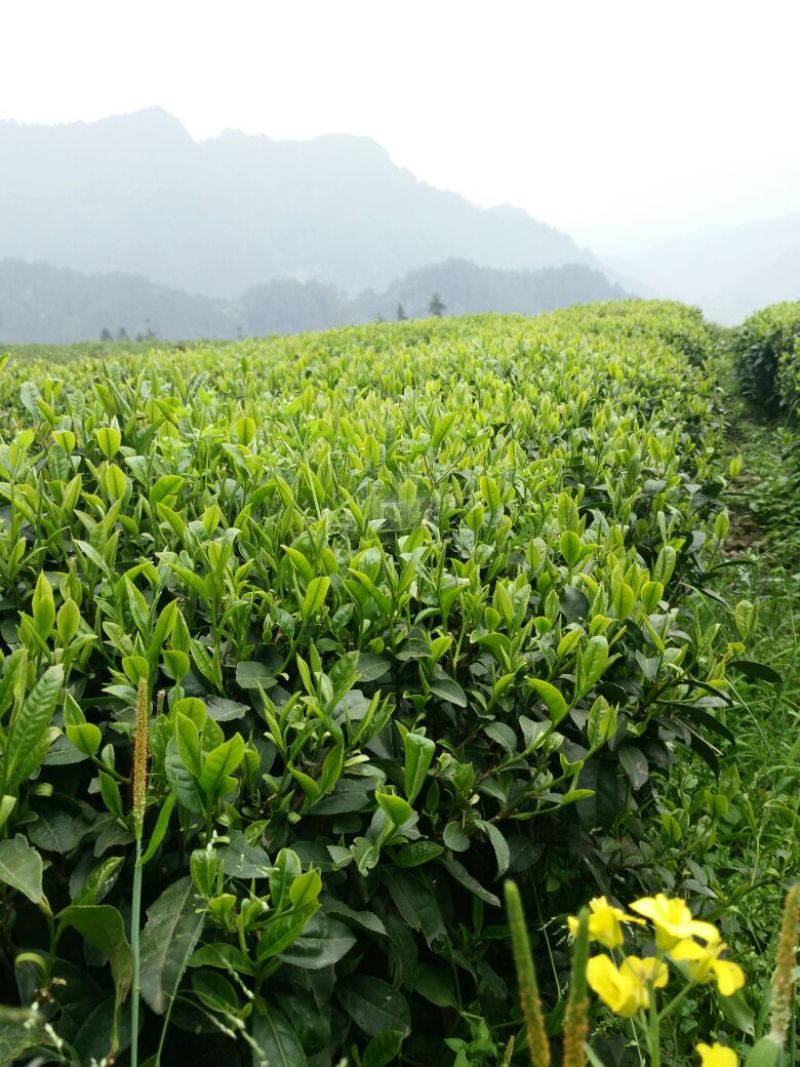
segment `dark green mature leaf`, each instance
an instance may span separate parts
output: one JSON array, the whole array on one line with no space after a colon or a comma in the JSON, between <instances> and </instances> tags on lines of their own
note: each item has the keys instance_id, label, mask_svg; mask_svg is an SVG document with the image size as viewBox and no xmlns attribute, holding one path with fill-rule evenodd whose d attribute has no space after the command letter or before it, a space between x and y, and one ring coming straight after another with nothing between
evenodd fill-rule
<instances>
[{"instance_id":1,"label":"dark green mature leaf","mask_svg":"<svg viewBox=\"0 0 800 1067\"><path fill-rule=\"evenodd\" d=\"M389 660L382 656L361 652L358 658L358 675L361 681L370 682L379 680L385 677L389 672L391 668L391 664Z\"/></svg>"},{"instance_id":2,"label":"dark green mature leaf","mask_svg":"<svg viewBox=\"0 0 800 1067\"><path fill-rule=\"evenodd\" d=\"M411 1019L408 1004L405 998L384 981L365 974L358 974L337 985L336 997L355 1024L367 1035L376 1036L385 1030L395 1030L407 1037L411 1030Z\"/></svg>"},{"instance_id":3,"label":"dark green mature leaf","mask_svg":"<svg viewBox=\"0 0 800 1067\"><path fill-rule=\"evenodd\" d=\"M719 997L718 1003L724 1017L730 1023L739 1031L750 1036L754 1036L756 1023L755 1015L741 990L731 996Z\"/></svg>"},{"instance_id":4,"label":"dark green mature leaf","mask_svg":"<svg viewBox=\"0 0 800 1067\"><path fill-rule=\"evenodd\" d=\"M422 840L409 843L396 850L394 854L394 863L400 867L416 867L429 862L444 853L444 847L436 842Z\"/></svg>"},{"instance_id":5,"label":"dark green mature leaf","mask_svg":"<svg viewBox=\"0 0 800 1067\"><path fill-rule=\"evenodd\" d=\"M96 947L108 958L116 989L116 1000L118 1006L127 994L131 983L133 972L133 958L130 946L126 938L122 917L117 909L109 905L101 904L85 906L69 906L58 914L59 928L72 927L77 930L88 943Z\"/></svg>"},{"instance_id":6,"label":"dark green mature leaf","mask_svg":"<svg viewBox=\"0 0 800 1067\"><path fill-rule=\"evenodd\" d=\"M273 672L274 668L262 663L251 661L240 661L236 667L236 682L242 689L256 689L261 688L266 690L277 684Z\"/></svg>"},{"instance_id":7,"label":"dark green mature leaf","mask_svg":"<svg viewBox=\"0 0 800 1067\"><path fill-rule=\"evenodd\" d=\"M784 686L784 677L772 667L766 664L750 660L738 659L730 662L728 666L737 670L748 678L766 681L778 687Z\"/></svg>"},{"instance_id":8,"label":"dark green mature leaf","mask_svg":"<svg viewBox=\"0 0 800 1067\"><path fill-rule=\"evenodd\" d=\"M114 1031L116 1010L115 997L110 997L95 1005L84 1019L72 1042L82 1064L101 1063L112 1051L112 1042L111 1037ZM117 1052L124 1052L129 1048L131 1040L130 1017L128 1011L122 1011L116 1021L117 1031Z\"/></svg>"},{"instance_id":9,"label":"dark green mature leaf","mask_svg":"<svg viewBox=\"0 0 800 1067\"><path fill-rule=\"evenodd\" d=\"M471 893L488 904L500 908L500 902L499 898L481 885L466 869L463 865L454 859L442 858L440 862L452 877Z\"/></svg>"},{"instance_id":10,"label":"dark green mature leaf","mask_svg":"<svg viewBox=\"0 0 800 1067\"><path fill-rule=\"evenodd\" d=\"M243 718L249 709L247 705L221 696L212 695L206 699L207 714L217 722L228 722Z\"/></svg>"},{"instance_id":11,"label":"dark green mature leaf","mask_svg":"<svg viewBox=\"0 0 800 1067\"><path fill-rule=\"evenodd\" d=\"M188 811L196 815L202 815L204 810L204 802L200 795L197 781L182 758L174 737L168 741L165 759L165 772L168 783L174 792L180 805Z\"/></svg>"},{"instance_id":12,"label":"dark green mature leaf","mask_svg":"<svg viewBox=\"0 0 800 1067\"><path fill-rule=\"evenodd\" d=\"M303 930L302 934L287 949L279 954L282 962L307 970L318 970L336 963L344 957L356 943L356 938L348 926L337 920L328 918L324 914L317 912Z\"/></svg>"},{"instance_id":13,"label":"dark green mature leaf","mask_svg":"<svg viewBox=\"0 0 800 1067\"><path fill-rule=\"evenodd\" d=\"M42 850L67 855L75 849L90 828L89 824L81 818L70 814L65 810L49 805L42 805L35 820L28 829L28 838Z\"/></svg>"},{"instance_id":14,"label":"dark green mature leaf","mask_svg":"<svg viewBox=\"0 0 800 1067\"><path fill-rule=\"evenodd\" d=\"M588 614L590 605L587 597L582 591L573 586L566 586L563 591L560 603L560 608L568 624L582 621Z\"/></svg>"},{"instance_id":15,"label":"dark green mature leaf","mask_svg":"<svg viewBox=\"0 0 800 1067\"><path fill-rule=\"evenodd\" d=\"M257 1048L252 1052L252 1067L307 1067L308 1060L295 1032L285 1015L278 1008L268 1006L265 1013L259 1012L253 1013L250 1034Z\"/></svg>"},{"instance_id":16,"label":"dark green mature leaf","mask_svg":"<svg viewBox=\"0 0 800 1067\"><path fill-rule=\"evenodd\" d=\"M637 746L627 743L619 747L618 753L620 762L628 777L634 790L638 790L647 783L649 776L649 768L647 759Z\"/></svg>"},{"instance_id":17,"label":"dark green mature leaf","mask_svg":"<svg viewBox=\"0 0 800 1067\"><path fill-rule=\"evenodd\" d=\"M456 821L451 821L445 827L443 833L443 839L445 846L457 852L466 852L470 847L470 838L460 823Z\"/></svg>"},{"instance_id":18,"label":"dark green mature leaf","mask_svg":"<svg viewBox=\"0 0 800 1067\"><path fill-rule=\"evenodd\" d=\"M233 974L250 975L255 972L255 968L240 948L225 942L212 942L196 949L188 962L188 966L193 968L202 966L218 968Z\"/></svg>"},{"instance_id":19,"label":"dark green mature leaf","mask_svg":"<svg viewBox=\"0 0 800 1067\"><path fill-rule=\"evenodd\" d=\"M210 1010L223 1015L238 1016L240 1005L238 993L231 981L214 971L199 971L195 970L192 974L191 981L193 991L203 1005Z\"/></svg>"},{"instance_id":20,"label":"dark green mature leaf","mask_svg":"<svg viewBox=\"0 0 800 1067\"><path fill-rule=\"evenodd\" d=\"M163 1014L175 996L186 968L202 931L205 919L205 911L198 899L191 878L184 877L170 885L147 910L147 921L140 937L142 997L156 1014Z\"/></svg>"},{"instance_id":21,"label":"dark green mature leaf","mask_svg":"<svg viewBox=\"0 0 800 1067\"><path fill-rule=\"evenodd\" d=\"M462 687L454 679L446 677L436 677L431 680L430 687L432 692L443 700L462 708L466 708L468 704L467 697Z\"/></svg>"},{"instance_id":22,"label":"dark green mature leaf","mask_svg":"<svg viewBox=\"0 0 800 1067\"><path fill-rule=\"evenodd\" d=\"M22 1054L40 1044L45 1037L43 1028L44 1020L41 1015L31 1010L23 1008L18 1009L0 1006L0 1064L7 1065L19 1063Z\"/></svg>"},{"instance_id":23,"label":"dark green mature leaf","mask_svg":"<svg viewBox=\"0 0 800 1067\"><path fill-rule=\"evenodd\" d=\"M437 939L446 937L447 929L437 900L434 886L424 872L389 869L383 872L383 878L395 906L411 929L422 932L430 946Z\"/></svg>"},{"instance_id":24,"label":"dark green mature leaf","mask_svg":"<svg viewBox=\"0 0 800 1067\"><path fill-rule=\"evenodd\" d=\"M494 851L497 864L497 877L500 878L505 874L509 867L511 860L510 850L507 842L503 834L498 827L491 823L480 819L477 824L486 835L490 842Z\"/></svg>"},{"instance_id":25,"label":"dark green mature leaf","mask_svg":"<svg viewBox=\"0 0 800 1067\"><path fill-rule=\"evenodd\" d=\"M355 909L341 901L329 896L323 896L320 901L324 911L327 915L339 916L348 922L351 926L364 931L381 936L386 936L386 928L382 920L374 912Z\"/></svg>"},{"instance_id":26,"label":"dark green mature leaf","mask_svg":"<svg viewBox=\"0 0 800 1067\"><path fill-rule=\"evenodd\" d=\"M250 844L244 834L240 831L233 831L229 836L229 844L216 850L216 854L223 862L226 877L246 879L259 878L265 878L269 876L271 866L268 855L262 847Z\"/></svg>"},{"instance_id":27,"label":"dark green mature leaf","mask_svg":"<svg viewBox=\"0 0 800 1067\"><path fill-rule=\"evenodd\" d=\"M368 1043L361 1058L362 1067L386 1067L396 1061L402 1045L404 1036L400 1030L386 1030L372 1037Z\"/></svg>"},{"instance_id":28,"label":"dark green mature leaf","mask_svg":"<svg viewBox=\"0 0 800 1067\"><path fill-rule=\"evenodd\" d=\"M453 978L453 973L448 968L429 963L421 963L413 972L413 987L428 1001L441 1008L458 1007L458 997Z\"/></svg>"},{"instance_id":29,"label":"dark green mature leaf","mask_svg":"<svg viewBox=\"0 0 800 1067\"><path fill-rule=\"evenodd\" d=\"M13 840L0 840L0 881L21 892L36 905L42 900L42 883L43 865L41 857L37 851L29 845L23 835L17 834Z\"/></svg>"}]
</instances>

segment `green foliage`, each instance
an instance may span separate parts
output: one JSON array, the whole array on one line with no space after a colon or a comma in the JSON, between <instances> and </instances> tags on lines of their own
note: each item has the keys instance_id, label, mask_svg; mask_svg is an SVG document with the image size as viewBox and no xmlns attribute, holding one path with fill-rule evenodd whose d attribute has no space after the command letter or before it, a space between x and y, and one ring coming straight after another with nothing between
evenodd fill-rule
<instances>
[{"instance_id":1,"label":"green foliage","mask_svg":"<svg viewBox=\"0 0 800 1067\"><path fill-rule=\"evenodd\" d=\"M749 400L770 414L795 409L800 391L800 302L786 302L769 306L749 317L734 333L732 344L742 393Z\"/></svg>"},{"instance_id":2,"label":"green foliage","mask_svg":"<svg viewBox=\"0 0 800 1067\"><path fill-rule=\"evenodd\" d=\"M26 1008L36 1000L62 1042L61 1060L78 1064L89 1039L69 998L95 988L92 1050L101 1056L132 1041L125 1008L131 951L141 964L141 1061L222 1054L228 1064L270 1061L321 1066L347 1054L355 1063L473 1061L508 1043L516 1016L498 884L507 872L524 882L550 917L594 880L601 892L622 869L648 868L638 812L652 802L654 774L684 745L715 766L732 704L726 672L744 646L697 612L721 545L712 532L724 481L715 465L720 426L714 372L703 356L704 327L696 314L673 304L595 306L534 320L496 318L403 324L104 364L7 365L0 380L0 544L2 667L0 690L4 836L26 859L7 889L15 986L4 978L3 1001ZM140 866L131 804L135 700L141 685L150 698L147 804ZM127 921L137 876L146 918L138 946ZM748 633L756 610L739 604L735 622ZM35 1024L28 1029L31 1043L53 1043Z\"/></svg>"}]
</instances>

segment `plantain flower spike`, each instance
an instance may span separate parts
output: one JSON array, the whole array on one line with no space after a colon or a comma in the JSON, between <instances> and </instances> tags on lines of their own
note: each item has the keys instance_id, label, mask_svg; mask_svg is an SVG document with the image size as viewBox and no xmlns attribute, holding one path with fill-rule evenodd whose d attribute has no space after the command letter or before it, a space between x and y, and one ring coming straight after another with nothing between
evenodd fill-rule
<instances>
[{"instance_id":1,"label":"plantain flower spike","mask_svg":"<svg viewBox=\"0 0 800 1067\"><path fill-rule=\"evenodd\" d=\"M772 985L772 1004L770 1022L770 1037L781 1046L785 1043L792 1018L793 977L800 925L800 883L796 883L788 891L785 902L776 954L776 965Z\"/></svg>"},{"instance_id":2,"label":"plantain flower spike","mask_svg":"<svg viewBox=\"0 0 800 1067\"><path fill-rule=\"evenodd\" d=\"M544 1023L534 965L519 890L514 882L506 881L504 888L507 913L519 988L521 1010L526 1027L531 1067L552 1067L551 1051Z\"/></svg>"},{"instance_id":3,"label":"plantain flower spike","mask_svg":"<svg viewBox=\"0 0 800 1067\"><path fill-rule=\"evenodd\" d=\"M147 786L149 685L146 678L139 678L135 708L134 727L133 790L133 811L134 833L137 841L141 841L142 837L146 804Z\"/></svg>"},{"instance_id":4,"label":"plantain flower spike","mask_svg":"<svg viewBox=\"0 0 800 1067\"><path fill-rule=\"evenodd\" d=\"M563 1067L586 1067L585 1043L588 1032L588 1009L587 976L588 951L590 932L590 911L584 907L578 917L576 937L573 953L569 1000L566 1008L563 1039Z\"/></svg>"},{"instance_id":5,"label":"plantain flower spike","mask_svg":"<svg viewBox=\"0 0 800 1067\"><path fill-rule=\"evenodd\" d=\"M790 888L786 896L776 954L776 966L772 983L772 1001L769 1033L758 1041L746 1058L745 1067L779 1067L783 1058L783 1051L792 1017L792 1006L794 978L793 974L800 930L800 882Z\"/></svg>"}]
</instances>

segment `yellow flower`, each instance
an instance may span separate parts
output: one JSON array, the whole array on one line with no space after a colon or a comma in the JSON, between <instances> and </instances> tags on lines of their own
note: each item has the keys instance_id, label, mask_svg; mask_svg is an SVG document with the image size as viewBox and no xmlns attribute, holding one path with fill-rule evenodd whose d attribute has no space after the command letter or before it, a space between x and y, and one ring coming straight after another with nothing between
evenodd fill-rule
<instances>
[{"instance_id":1,"label":"yellow flower","mask_svg":"<svg viewBox=\"0 0 800 1067\"><path fill-rule=\"evenodd\" d=\"M669 977L669 970L666 963L653 957L640 958L628 956L624 959L620 969L622 973L631 973L639 982L655 988L662 988L667 985Z\"/></svg>"},{"instance_id":2,"label":"yellow flower","mask_svg":"<svg viewBox=\"0 0 800 1067\"><path fill-rule=\"evenodd\" d=\"M589 959L586 973L588 985L615 1014L629 1017L649 1005L649 986L639 978L634 968L618 969L608 956L599 955Z\"/></svg>"},{"instance_id":3,"label":"yellow flower","mask_svg":"<svg viewBox=\"0 0 800 1067\"><path fill-rule=\"evenodd\" d=\"M669 898L663 894L658 894L654 897L642 898L630 905L633 910L649 919L655 928L657 946L663 950L668 950L685 938L699 937L710 944L721 940L718 930L710 923L694 919L687 905L680 898Z\"/></svg>"},{"instance_id":4,"label":"yellow flower","mask_svg":"<svg viewBox=\"0 0 800 1067\"><path fill-rule=\"evenodd\" d=\"M590 914L589 925L589 937L608 948L616 948L622 946L624 939L620 922L631 922L640 923L640 920L609 904L604 896L592 899L589 903ZM571 934L576 937L578 930L578 919L570 915L567 920Z\"/></svg>"},{"instance_id":5,"label":"yellow flower","mask_svg":"<svg viewBox=\"0 0 800 1067\"><path fill-rule=\"evenodd\" d=\"M699 983L716 980L719 991L722 996L731 996L745 985L744 973L739 965L731 961L718 959L719 955L727 947L722 941L702 947L692 940L685 940L680 942L671 949L670 954L674 961L687 963L689 974L692 980Z\"/></svg>"},{"instance_id":6,"label":"yellow flower","mask_svg":"<svg viewBox=\"0 0 800 1067\"><path fill-rule=\"evenodd\" d=\"M739 1060L735 1052L731 1049L718 1043L711 1046L701 1043L695 1047L701 1058L701 1067L737 1067Z\"/></svg>"}]
</instances>

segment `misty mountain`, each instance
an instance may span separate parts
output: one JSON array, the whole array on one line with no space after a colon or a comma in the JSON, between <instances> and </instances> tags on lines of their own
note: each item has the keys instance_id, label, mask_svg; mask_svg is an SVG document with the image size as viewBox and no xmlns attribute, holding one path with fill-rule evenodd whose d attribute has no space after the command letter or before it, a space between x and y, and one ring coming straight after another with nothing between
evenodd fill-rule
<instances>
[{"instance_id":1,"label":"misty mountain","mask_svg":"<svg viewBox=\"0 0 800 1067\"><path fill-rule=\"evenodd\" d=\"M736 324L759 307L782 300L800 299L800 214L731 226L708 229L639 253L624 261L612 261L612 265L640 279L660 296L671 297L700 305L709 317L724 323Z\"/></svg>"},{"instance_id":2,"label":"misty mountain","mask_svg":"<svg viewBox=\"0 0 800 1067\"><path fill-rule=\"evenodd\" d=\"M381 146L366 138L330 134L307 141L279 141L230 131L198 144L170 114L157 108L95 122L35 127L0 121L0 256L51 263L90 272L111 271L142 274L156 282L215 297L236 297L249 287L276 279L315 280L344 290L351 295L367 288L381 289L408 271L453 257L505 269L537 269L575 263L599 264L566 235L513 208L482 209L456 194L430 187L393 163Z\"/></svg>"},{"instance_id":3,"label":"misty mountain","mask_svg":"<svg viewBox=\"0 0 800 1067\"><path fill-rule=\"evenodd\" d=\"M104 329L115 337L122 329L131 338L151 332L164 339L218 338L295 332L396 317L399 303L409 318L425 316L434 291L440 293L449 315L492 310L533 314L574 303L623 298L628 294L585 264L518 272L483 268L455 259L411 272L379 293L368 289L352 299L331 286L314 281L305 283L292 279L280 279L247 290L237 299L212 298L153 283L142 276L127 273L89 274L45 263L0 259L0 343L66 343L98 339Z\"/></svg>"}]
</instances>

